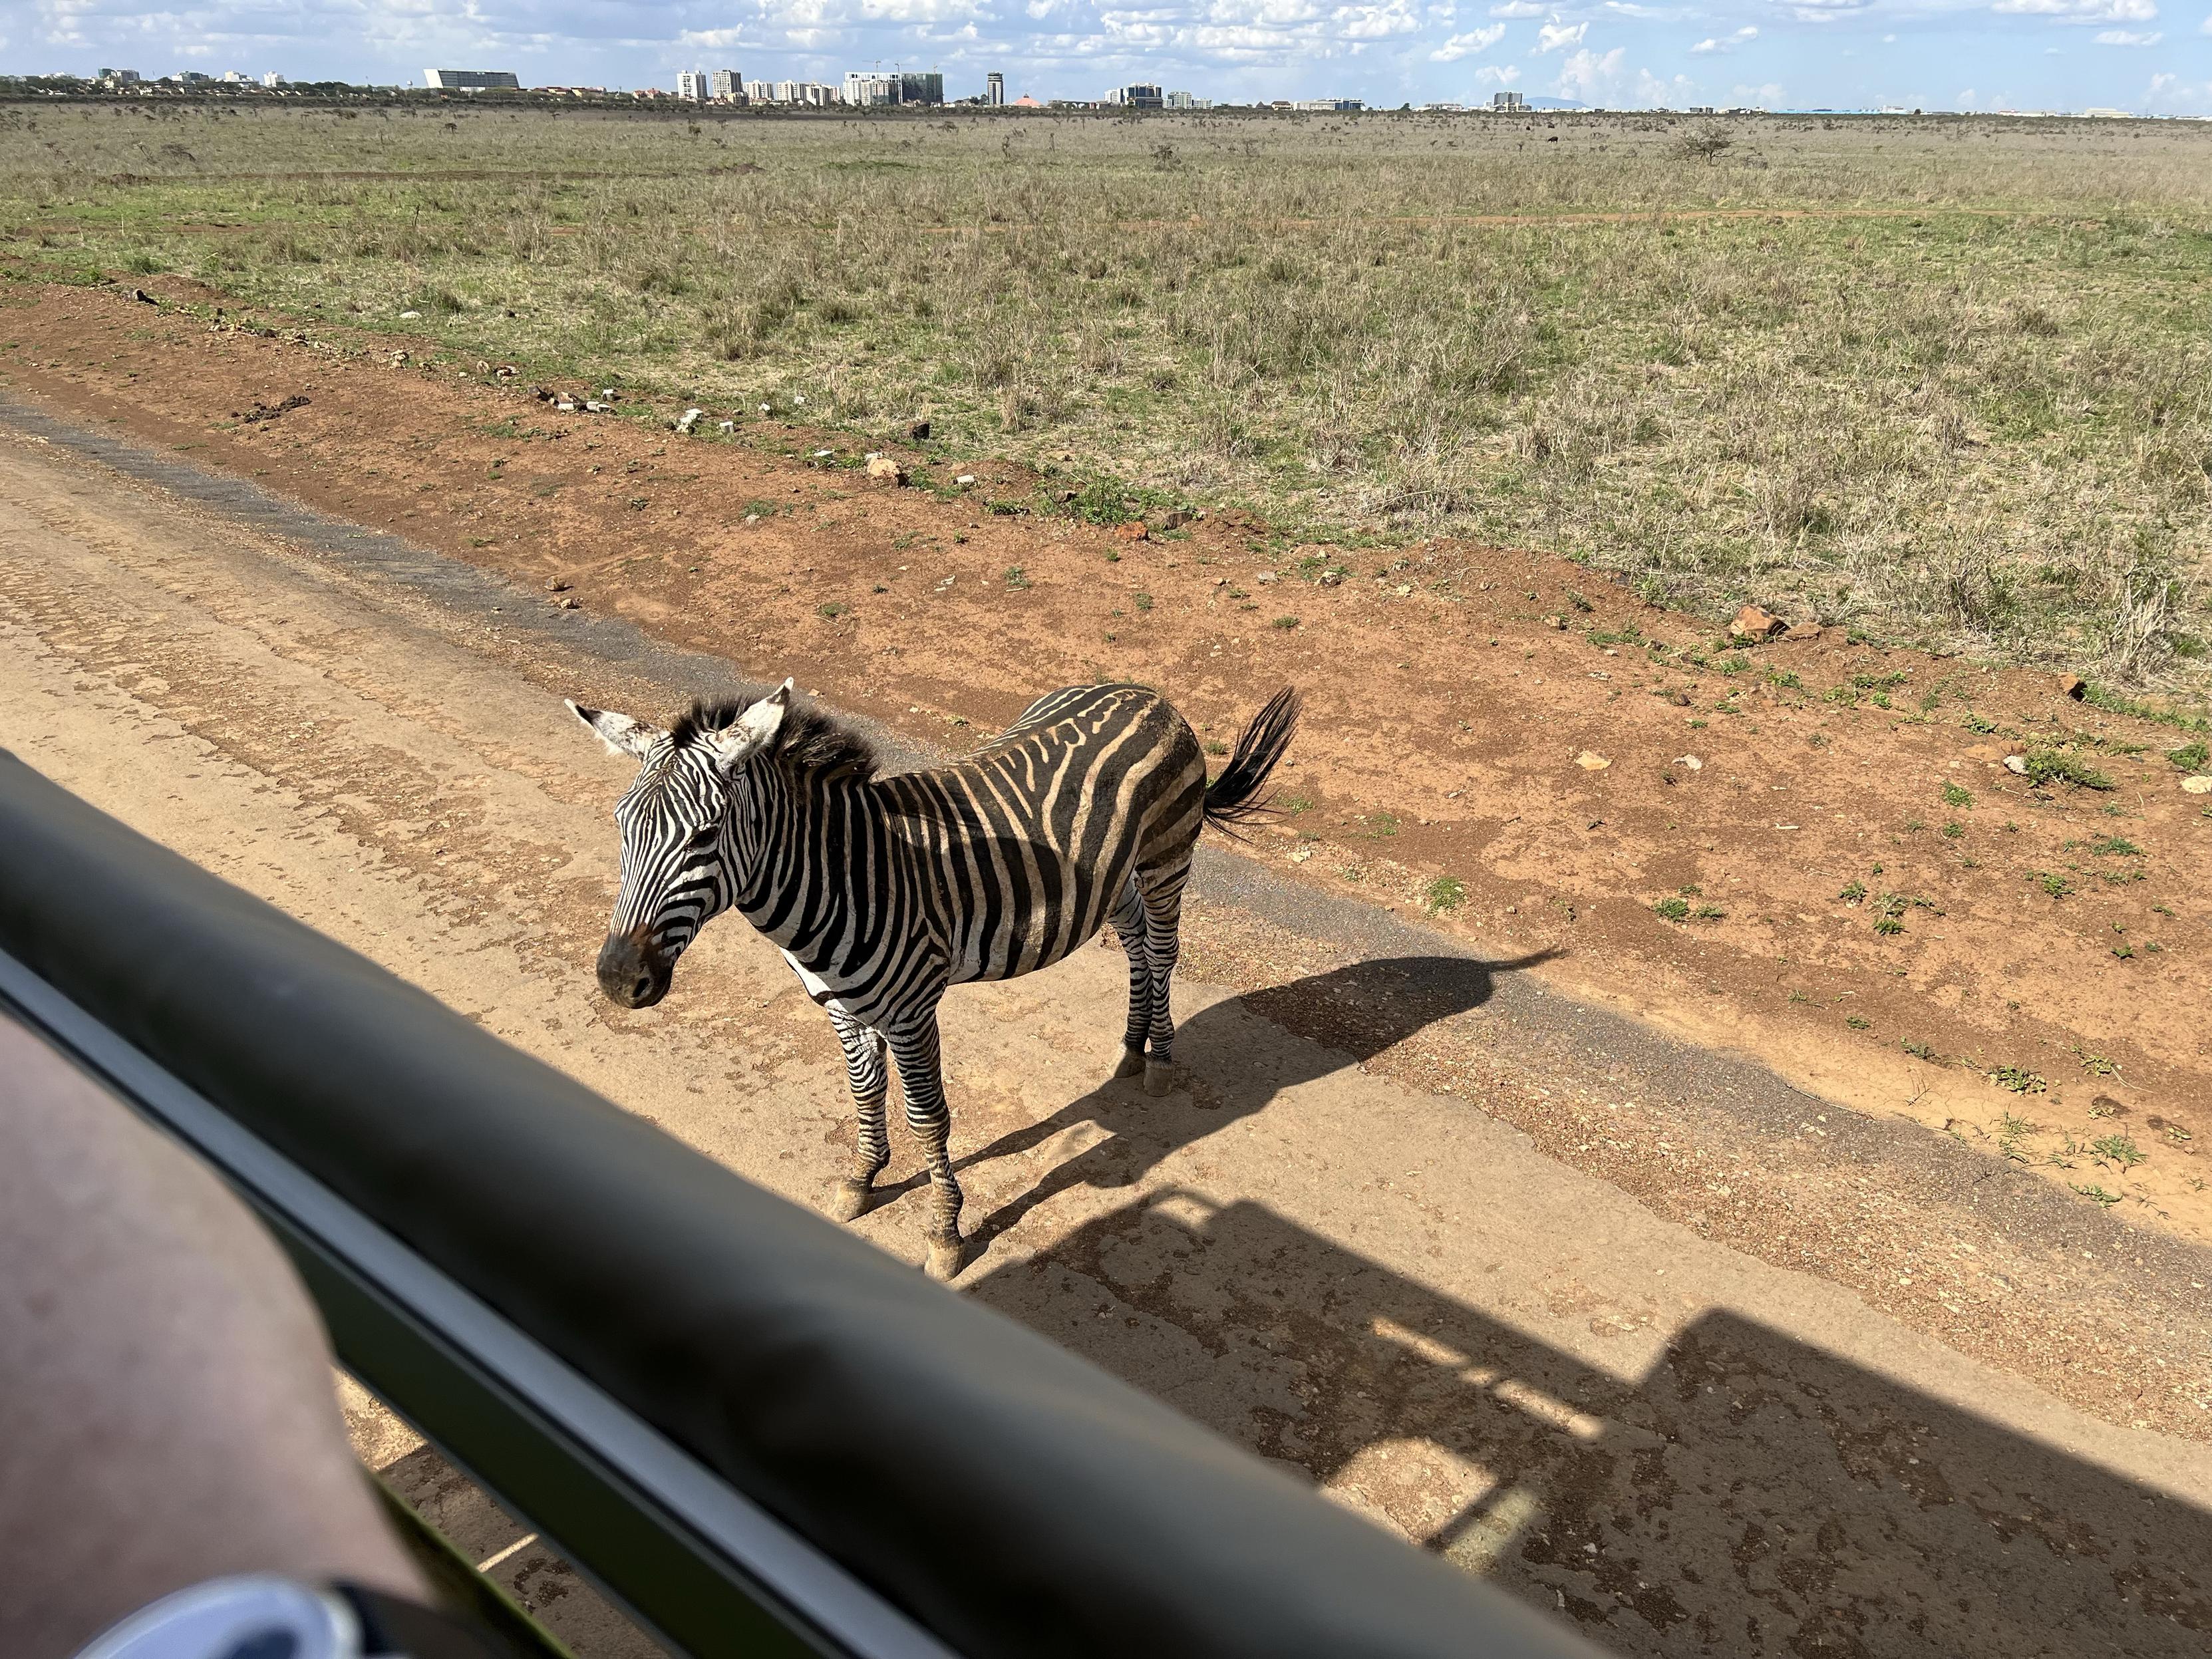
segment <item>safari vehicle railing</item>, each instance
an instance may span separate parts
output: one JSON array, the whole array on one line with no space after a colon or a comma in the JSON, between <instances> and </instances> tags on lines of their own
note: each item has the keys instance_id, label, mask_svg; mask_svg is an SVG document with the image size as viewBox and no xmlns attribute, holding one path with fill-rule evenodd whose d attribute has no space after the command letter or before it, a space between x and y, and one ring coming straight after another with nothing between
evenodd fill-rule
<instances>
[{"instance_id":1,"label":"safari vehicle railing","mask_svg":"<svg viewBox=\"0 0 2212 1659\"><path fill-rule=\"evenodd\" d=\"M927 1281L850 1234L724 1170L331 941L137 835L0 751L0 1004L215 1167L277 1233L319 1304L342 1364L672 1648L688 1655L1015 1656L1534 1656L1588 1653L1579 1638L1357 1518L1040 1336Z\"/></svg>"}]
</instances>

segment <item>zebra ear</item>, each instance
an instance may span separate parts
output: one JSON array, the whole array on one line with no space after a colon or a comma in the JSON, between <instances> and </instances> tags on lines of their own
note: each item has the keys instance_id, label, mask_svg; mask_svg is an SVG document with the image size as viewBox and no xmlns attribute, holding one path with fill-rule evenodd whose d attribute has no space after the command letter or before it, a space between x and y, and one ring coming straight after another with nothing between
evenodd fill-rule
<instances>
[{"instance_id":1,"label":"zebra ear","mask_svg":"<svg viewBox=\"0 0 2212 1659\"><path fill-rule=\"evenodd\" d=\"M772 693L751 704L715 740L716 758L726 769L774 744L787 713L793 682L788 678Z\"/></svg>"},{"instance_id":2,"label":"zebra ear","mask_svg":"<svg viewBox=\"0 0 2212 1659\"><path fill-rule=\"evenodd\" d=\"M565 706L600 738L611 752L642 759L655 743L666 734L658 728L619 713L588 708L564 698Z\"/></svg>"}]
</instances>

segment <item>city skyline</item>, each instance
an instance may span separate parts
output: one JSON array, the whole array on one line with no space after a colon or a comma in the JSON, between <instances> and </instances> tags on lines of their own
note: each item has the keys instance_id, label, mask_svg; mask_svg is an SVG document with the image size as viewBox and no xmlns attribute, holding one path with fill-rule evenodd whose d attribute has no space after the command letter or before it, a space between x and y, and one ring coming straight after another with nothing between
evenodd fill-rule
<instances>
[{"instance_id":1,"label":"city skyline","mask_svg":"<svg viewBox=\"0 0 2212 1659\"><path fill-rule=\"evenodd\" d=\"M981 96L988 71L1004 73L1006 99L1095 100L1131 82L1169 83L1227 105L1341 96L1380 107L1447 101L1484 105L1501 88L1589 106L2075 110L2212 116L2212 0L1985 0L1978 5L1904 4L1899 0L1735 0L1713 6L1660 6L1625 0L1565 7L1520 0L1420 4L1413 0L1215 0L1136 12L1089 0L990 0L956 9L945 0L760 0L735 24L728 9L677 0L664 39L609 27L608 10L562 0L487 0L460 16L433 16L401 0L313 0L282 15L230 0L151 16L112 0L80 0L12 20L0 36L0 71L27 76L128 63L149 77L181 70L419 86L425 63L471 64L514 70L525 84L673 88L678 71L738 67L747 79L840 83L849 70L941 72L948 98Z\"/></svg>"}]
</instances>

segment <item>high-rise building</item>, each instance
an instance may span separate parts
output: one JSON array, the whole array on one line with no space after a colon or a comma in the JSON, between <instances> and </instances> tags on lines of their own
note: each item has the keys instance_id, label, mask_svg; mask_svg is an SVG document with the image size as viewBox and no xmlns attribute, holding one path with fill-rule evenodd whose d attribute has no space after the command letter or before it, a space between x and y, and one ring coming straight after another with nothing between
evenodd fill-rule
<instances>
[{"instance_id":1,"label":"high-rise building","mask_svg":"<svg viewBox=\"0 0 2212 1659\"><path fill-rule=\"evenodd\" d=\"M677 77L677 95L679 100L702 103L706 100L708 82L706 76L702 71L680 71Z\"/></svg>"},{"instance_id":2,"label":"high-rise building","mask_svg":"<svg viewBox=\"0 0 2212 1659\"><path fill-rule=\"evenodd\" d=\"M717 101L738 101L744 98L744 84L740 72L733 69L724 69L713 71L710 77L710 95Z\"/></svg>"},{"instance_id":3,"label":"high-rise building","mask_svg":"<svg viewBox=\"0 0 2212 1659\"><path fill-rule=\"evenodd\" d=\"M1002 107L1006 104L1003 73L994 71L987 74L986 105L992 107Z\"/></svg>"},{"instance_id":4,"label":"high-rise building","mask_svg":"<svg viewBox=\"0 0 2212 1659\"><path fill-rule=\"evenodd\" d=\"M283 87L286 83L286 76L280 72L270 71L264 73L261 77L261 84L265 88L272 88Z\"/></svg>"},{"instance_id":5,"label":"high-rise building","mask_svg":"<svg viewBox=\"0 0 2212 1659\"><path fill-rule=\"evenodd\" d=\"M1133 83L1127 86L1115 88L1107 94L1105 100L1109 105L1139 109L1158 110L1164 107L1164 97L1162 88L1157 83Z\"/></svg>"},{"instance_id":6,"label":"high-rise building","mask_svg":"<svg viewBox=\"0 0 2212 1659\"><path fill-rule=\"evenodd\" d=\"M432 89L454 90L519 89L519 77L514 72L429 69L425 70L426 85Z\"/></svg>"},{"instance_id":7,"label":"high-rise building","mask_svg":"<svg viewBox=\"0 0 2212 1659\"><path fill-rule=\"evenodd\" d=\"M1526 108L1524 94L1516 91L1500 91L1493 94L1492 109L1495 112L1519 112Z\"/></svg>"}]
</instances>

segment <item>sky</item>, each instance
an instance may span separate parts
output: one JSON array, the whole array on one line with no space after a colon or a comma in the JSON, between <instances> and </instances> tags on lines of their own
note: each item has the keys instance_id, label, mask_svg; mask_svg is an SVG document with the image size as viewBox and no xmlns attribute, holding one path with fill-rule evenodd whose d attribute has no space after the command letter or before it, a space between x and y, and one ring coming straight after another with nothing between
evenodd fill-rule
<instances>
[{"instance_id":1,"label":"sky","mask_svg":"<svg viewBox=\"0 0 2212 1659\"><path fill-rule=\"evenodd\" d=\"M748 78L836 80L848 68L941 70L949 97L981 92L986 70L1005 72L1009 96L1091 98L1139 79L1228 102L1340 95L1383 106L1447 100L1484 103L1499 88L1612 108L1696 105L1973 111L2110 108L2156 114L2212 116L2212 0L1719 0L1680 5L1617 0L1553 5L1540 0L216 0L167 11L132 0L0 0L0 72L29 74L130 67L150 76L186 69L420 86L425 67L514 70L525 83L671 87L678 70L737 68Z\"/></svg>"}]
</instances>

